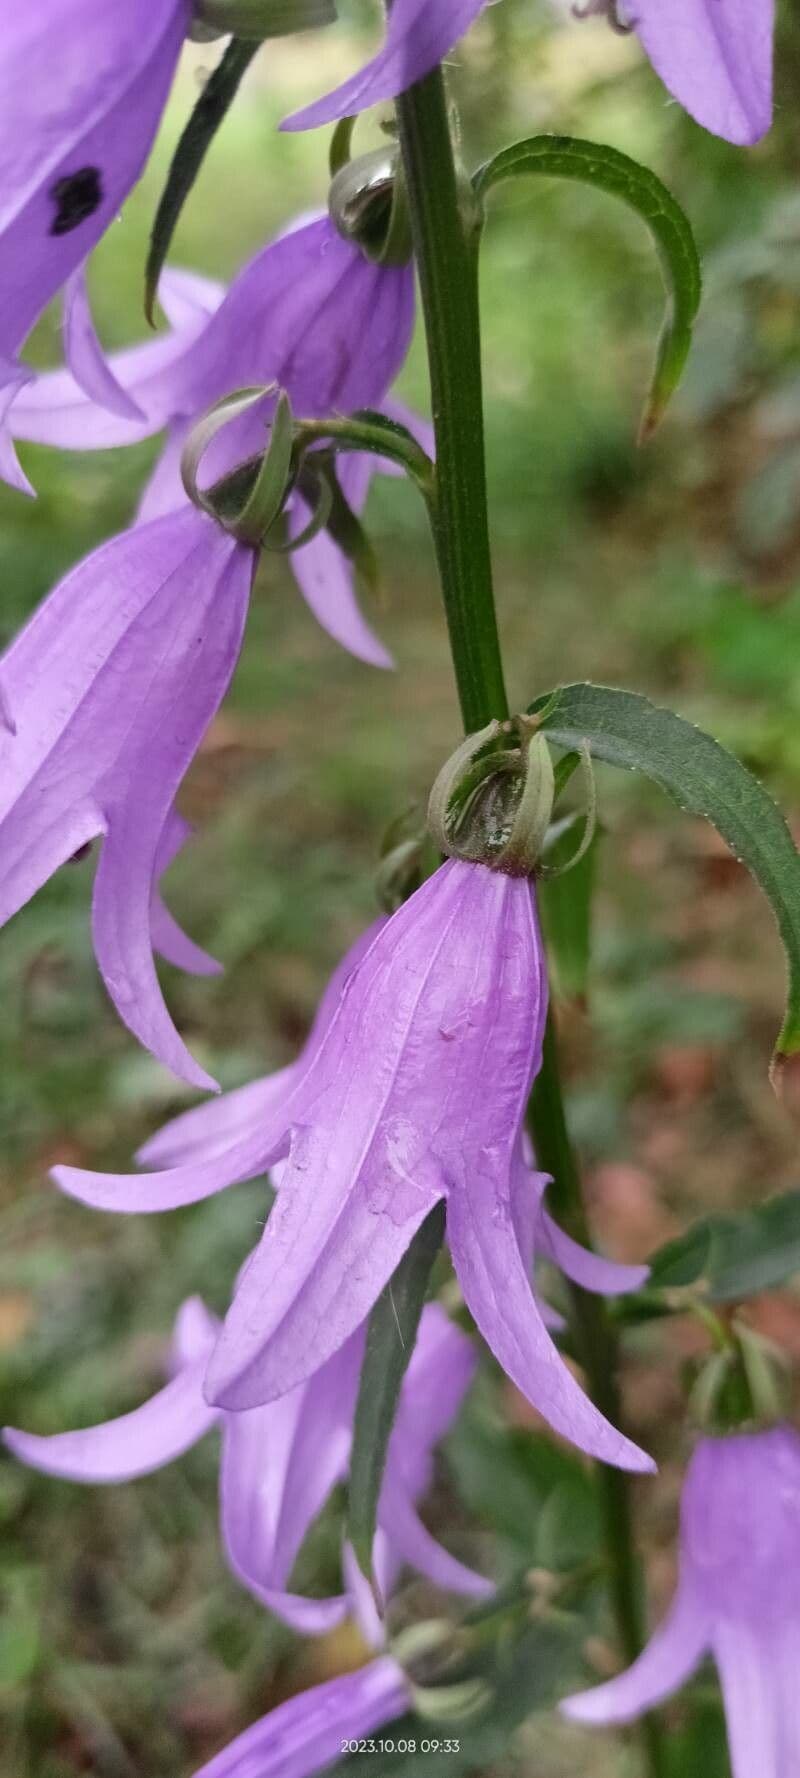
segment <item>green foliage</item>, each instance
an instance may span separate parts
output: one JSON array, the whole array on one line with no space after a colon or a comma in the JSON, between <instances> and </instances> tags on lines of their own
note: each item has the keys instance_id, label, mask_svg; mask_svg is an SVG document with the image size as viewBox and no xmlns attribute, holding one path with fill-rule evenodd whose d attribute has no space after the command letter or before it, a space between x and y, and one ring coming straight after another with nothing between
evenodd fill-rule
<instances>
[{"instance_id":1,"label":"green foliage","mask_svg":"<svg viewBox=\"0 0 800 1778\"><path fill-rule=\"evenodd\" d=\"M665 1245L652 1258L648 1289L667 1290L690 1286L713 1302L736 1301L783 1284L800 1270L800 1190L779 1195L740 1212L707 1216L694 1223L685 1233Z\"/></svg>"},{"instance_id":2,"label":"green foliage","mask_svg":"<svg viewBox=\"0 0 800 1778\"><path fill-rule=\"evenodd\" d=\"M781 812L755 777L717 742L685 720L636 694L612 688L586 684L563 687L553 697L543 696L530 708L542 711L542 728L555 743L570 751L587 743L594 758L640 773L659 785L686 811L704 817L716 827L739 861L747 866L770 902L783 941L789 974L788 1007L776 1047L777 1062L800 1049L800 856Z\"/></svg>"},{"instance_id":3,"label":"green foliage","mask_svg":"<svg viewBox=\"0 0 800 1778\"><path fill-rule=\"evenodd\" d=\"M656 362L640 429L640 440L647 440L657 428L682 375L691 345L692 330L699 306L702 286L700 263L690 222L679 204L652 170L610 146L557 135L532 137L499 152L475 174L473 184L480 199L497 184L520 175L537 174L581 181L619 197L648 225L658 253L667 292L667 311L658 346Z\"/></svg>"},{"instance_id":4,"label":"green foliage","mask_svg":"<svg viewBox=\"0 0 800 1778\"><path fill-rule=\"evenodd\" d=\"M369 1319L356 1408L348 1490L348 1534L364 1574L371 1575L378 1502L388 1446L403 1378L411 1358L433 1266L444 1239L445 1209L441 1203L433 1209L414 1236L402 1261L377 1301Z\"/></svg>"}]
</instances>

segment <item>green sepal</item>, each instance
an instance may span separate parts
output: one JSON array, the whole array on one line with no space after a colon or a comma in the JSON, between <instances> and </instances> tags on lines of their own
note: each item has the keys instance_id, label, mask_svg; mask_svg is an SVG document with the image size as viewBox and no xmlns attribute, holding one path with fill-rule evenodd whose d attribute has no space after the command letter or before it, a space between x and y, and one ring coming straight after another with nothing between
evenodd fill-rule
<instances>
[{"instance_id":1,"label":"green sepal","mask_svg":"<svg viewBox=\"0 0 800 1778\"><path fill-rule=\"evenodd\" d=\"M640 442L646 441L655 431L680 380L690 350L693 324L698 312L702 288L701 267L691 226L679 203L651 170L612 147L566 136L539 135L504 149L475 173L472 185L481 201L493 186L510 178L530 174L563 177L594 186L619 198L646 223L656 247L667 293L667 309L658 344L655 365L639 431Z\"/></svg>"},{"instance_id":2,"label":"green sepal","mask_svg":"<svg viewBox=\"0 0 800 1778\"><path fill-rule=\"evenodd\" d=\"M349 1475L348 1510L348 1535L362 1571L372 1581L372 1554L378 1505L387 1451L403 1379L411 1358L432 1270L444 1238L445 1214L444 1203L438 1203L422 1223L388 1285L382 1290L369 1319L355 1415Z\"/></svg>"},{"instance_id":3,"label":"green sepal","mask_svg":"<svg viewBox=\"0 0 800 1778\"><path fill-rule=\"evenodd\" d=\"M195 19L212 30L224 35L232 34L241 39L254 39L258 44L268 39L324 27L336 21L337 16L335 0L195 0Z\"/></svg>"},{"instance_id":4,"label":"green sepal","mask_svg":"<svg viewBox=\"0 0 800 1778\"><path fill-rule=\"evenodd\" d=\"M767 791L748 769L709 735L669 710L657 706L641 695L618 689L585 683L566 686L534 702L530 711L539 715L540 727L556 745L572 753L585 743L594 758L640 773L664 789L683 810L711 821L738 860L749 870L769 900L783 943L789 976L786 1012L773 1057L771 1077L777 1089L782 1061L800 1050L800 855L783 817Z\"/></svg>"}]
</instances>

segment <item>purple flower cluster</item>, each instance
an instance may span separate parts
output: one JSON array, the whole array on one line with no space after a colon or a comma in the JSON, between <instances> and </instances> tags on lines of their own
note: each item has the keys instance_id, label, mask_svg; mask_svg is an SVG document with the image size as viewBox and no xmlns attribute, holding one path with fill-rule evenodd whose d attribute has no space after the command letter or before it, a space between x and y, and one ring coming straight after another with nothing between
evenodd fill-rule
<instances>
[{"instance_id":1,"label":"purple flower cluster","mask_svg":"<svg viewBox=\"0 0 800 1778\"><path fill-rule=\"evenodd\" d=\"M541 1259L587 1290L611 1296L642 1286L648 1269L616 1265L577 1246L550 1216L524 1122L541 1060L549 992L533 881L484 864L449 858L390 918L375 921L335 971L303 1050L289 1067L182 1113L144 1145L139 1174L105 1175L62 1166L53 1175L64 1193L107 1212L162 1213L270 1172L276 1199L221 1323L194 1297L178 1313L164 1386L138 1410L101 1426L45 1437L7 1428L5 1442L20 1460L49 1474L92 1483L128 1481L171 1462L215 1426L221 1430L221 1535L233 1574L269 1609L302 1633L320 1633L352 1613L376 1656L363 1669L283 1704L205 1766L197 1778L301 1778L412 1705L414 1693L348 1545L336 1597L310 1600L291 1589L294 1564L310 1526L350 1467L355 1407L369 1315L427 1217L443 1204L447 1244L463 1303L500 1367L556 1432L593 1457L641 1473L654 1465L590 1400L553 1339L560 1318L539 1296ZM154 955L201 974L219 967L181 929L161 899L160 880L190 831L175 807L183 779L232 681L244 634L258 549L186 499L180 457L199 417L233 389L265 388L265 397L218 432L203 463L209 485L262 451L283 390L298 416L323 420L380 407L432 447L430 430L391 397L414 325L414 266L375 261L325 215L302 219L265 246L226 289L191 272L165 271L159 292L170 331L105 359L91 323L85 262L138 178L158 126L184 39L196 18L192 0L38 0L4 22L0 77L0 232L5 280L0 345L0 476L26 488L13 440L84 450L125 446L162 431L167 439L132 529L106 543L59 584L0 660L0 925L17 912L67 859L99 841L91 923L98 968L122 1020L159 1061L196 1088L215 1088L176 1030L161 994ZM580 1721L623 1721L667 1695L710 1649L722 1676L735 1777L789 1778L800 1769L800 1720L793 1686L799 1635L792 1590L800 1520L800 1440L786 1428L699 1445L686 1478L679 1591L668 1621L630 1672L564 1707ZM455 1419L476 1369L476 1347L435 1302L426 1305L401 1392L378 1503L373 1569L385 1599L408 1564L436 1586L479 1600L492 1586L434 1539L420 1515L437 1445ZM771 105L772 0L591 0L577 12L609 12L636 32L662 80L698 121L735 142L753 141L768 127ZM484 0L393 0L380 52L346 83L286 121L294 130L329 122L394 98L445 58L481 12ZM351 654L378 667L392 664L356 602L351 562L324 527L291 554L297 584L320 625ZM65 368L34 378L17 356L45 305L64 291ZM364 506L375 461L359 451L336 466L340 490L354 515ZM295 545L310 521L307 487L288 476L284 518Z\"/></svg>"}]
</instances>

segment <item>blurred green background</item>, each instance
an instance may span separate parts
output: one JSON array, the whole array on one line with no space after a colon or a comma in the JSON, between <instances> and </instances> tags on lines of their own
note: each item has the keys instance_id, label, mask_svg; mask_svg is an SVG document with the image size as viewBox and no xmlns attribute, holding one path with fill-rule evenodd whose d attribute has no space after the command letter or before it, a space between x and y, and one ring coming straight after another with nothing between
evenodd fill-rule
<instances>
[{"instance_id":1,"label":"blurred green background","mask_svg":"<svg viewBox=\"0 0 800 1778\"><path fill-rule=\"evenodd\" d=\"M469 165L519 135L550 128L604 139L654 166L689 211L705 261L706 297L688 377L659 437L641 454L634 441L662 306L657 266L646 233L611 198L543 181L493 199L483 249L487 426L497 589L514 704L564 679L589 677L650 691L734 746L792 813L800 804L800 28L782 20L775 127L767 143L747 155L705 136L670 103L635 47L596 21L578 27L531 0L505 0L487 10L451 69ZM227 1086L282 1064L297 1051L327 972L374 907L372 878L384 826L426 790L459 728L430 544L414 494L398 482L377 482L367 514L384 569L384 594L370 615L398 661L391 677L353 663L314 627L284 564L273 557L260 576L244 658L181 799L198 836L169 878L168 899L185 926L225 964L219 981L194 981L164 969L167 998L193 1050ZM89 943L90 860L63 870L1 937L0 1374L2 1420L49 1432L123 1412L155 1386L176 1304L196 1290L221 1310L264 1210L258 1183L164 1220L107 1220L58 1199L46 1176L54 1160L125 1166L142 1138L188 1098L123 1032L101 990ZM764 1079L782 991L779 951L764 904L713 838L636 783L601 777L603 839L591 987L586 1003L560 1008L574 1128L582 1149L597 1236L619 1257L640 1258L694 1214L796 1184L792 1092L780 1108ZM0 1464L0 1709L5 1720L1 1778L182 1778L280 1697L361 1658L351 1632L300 1647L239 1590L223 1567L216 1536L216 1454L213 1438L168 1471L125 1488L85 1491ZM277 135L279 117L354 66L376 24L369 5L345 7L339 29L261 51L177 233L174 261L228 278L292 213L325 202L327 136ZM550 1476L549 1444L487 1362L472 1408L448 1446L431 1512L468 1557L504 1573L559 1562L565 1516L585 1485L580 1464ZM24 447L36 504L0 489L1 643L74 560L128 521L157 443L131 452L67 457ZM636 1498L656 1609L669 1587L683 1436L678 1373L692 1339L681 1327L633 1341L624 1385L631 1427L662 1463L661 1482ZM142 270L147 234L171 150L215 50L189 51L146 177L92 262L91 289L101 335L110 347L142 335ZM635 1746L581 1734L537 1715L509 1746L483 1749L480 1771L539 1778L618 1777L639 1770ZM706 1688L673 1707L675 1772L726 1772L714 1693ZM335 1582L338 1518L330 1513L303 1559L305 1584L325 1590ZM754 1307L757 1322L800 1355L799 1306L789 1289ZM418 339L400 387L424 411L427 378ZM40 325L31 352L38 364L59 360L58 314ZM610 1625L599 1600L591 1658L608 1661Z\"/></svg>"}]
</instances>

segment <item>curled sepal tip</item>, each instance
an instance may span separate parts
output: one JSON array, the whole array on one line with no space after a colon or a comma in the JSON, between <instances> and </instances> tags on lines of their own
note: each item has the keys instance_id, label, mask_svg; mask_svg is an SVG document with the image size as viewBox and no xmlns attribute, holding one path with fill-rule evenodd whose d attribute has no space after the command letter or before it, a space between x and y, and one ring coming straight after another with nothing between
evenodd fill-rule
<instances>
[{"instance_id":1,"label":"curled sepal tip","mask_svg":"<svg viewBox=\"0 0 800 1778\"><path fill-rule=\"evenodd\" d=\"M243 544L258 547L280 514L293 481L293 442L294 426L291 405L285 391L277 394L267 446L249 481L241 504L233 510L219 499L219 486L205 492L199 485L200 467L209 447L225 427L262 402L276 395L276 385L266 385L232 392L213 405L192 428L181 456L181 476L185 492L193 504L204 510Z\"/></svg>"},{"instance_id":2,"label":"curled sepal tip","mask_svg":"<svg viewBox=\"0 0 800 1778\"><path fill-rule=\"evenodd\" d=\"M484 729L466 738L442 767L431 792L428 809L428 825L436 843L445 854L480 863L513 876L531 875L537 870L551 820L555 793L554 771L549 748L534 719L517 717L505 722L493 721Z\"/></svg>"}]
</instances>

